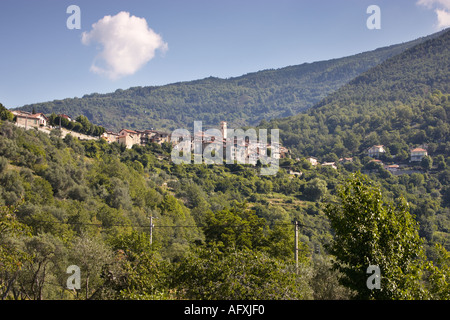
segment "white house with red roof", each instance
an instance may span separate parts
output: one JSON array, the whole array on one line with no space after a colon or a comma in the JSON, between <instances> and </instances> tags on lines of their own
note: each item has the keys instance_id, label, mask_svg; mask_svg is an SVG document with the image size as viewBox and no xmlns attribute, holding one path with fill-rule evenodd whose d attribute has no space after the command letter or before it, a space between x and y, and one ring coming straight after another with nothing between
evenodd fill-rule
<instances>
[{"instance_id":1,"label":"white house with red roof","mask_svg":"<svg viewBox=\"0 0 450 320\"><path fill-rule=\"evenodd\" d=\"M380 157L380 156L386 152L383 145L375 145L370 148L369 148L367 152L369 157L376 158Z\"/></svg>"},{"instance_id":2,"label":"white house with red roof","mask_svg":"<svg viewBox=\"0 0 450 320\"><path fill-rule=\"evenodd\" d=\"M27 128L30 127L37 127L35 128L43 127L47 126L48 118L42 113L35 113L35 114L23 111L12 111L16 118L16 124L19 126Z\"/></svg>"},{"instance_id":3,"label":"white house with red roof","mask_svg":"<svg viewBox=\"0 0 450 320\"><path fill-rule=\"evenodd\" d=\"M422 158L428 155L427 150L426 150L422 148L415 148L411 150L410 151L410 156L411 154L410 162L418 162L422 160Z\"/></svg>"}]
</instances>

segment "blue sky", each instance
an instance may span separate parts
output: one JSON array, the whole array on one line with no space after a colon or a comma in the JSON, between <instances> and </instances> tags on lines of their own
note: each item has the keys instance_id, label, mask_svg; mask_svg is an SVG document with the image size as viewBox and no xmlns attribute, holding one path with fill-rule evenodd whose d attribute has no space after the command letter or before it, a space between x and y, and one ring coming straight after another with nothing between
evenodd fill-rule
<instances>
[{"instance_id":1,"label":"blue sky","mask_svg":"<svg viewBox=\"0 0 450 320\"><path fill-rule=\"evenodd\" d=\"M442 29L448 21L450 0L238 0L124 0L92 1L70 0L45 0L41 1L1 0L0 8L0 102L9 109L30 103L77 97L96 92L104 93L136 86L158 85L200 79L211 76L227 78L261 70L341 57L375 49L384 46L407 41L431 34ZM366 12L368 5L378 5L381 10L381 30L369 30L365 24L369 16ZM66 22L71 15L65 12L69 5L77 5L80 9L81 29L67 29ZM125 36L114 41L115 30L107 29L114 25ZM135 28L131 33L127 26ZM114 19L103 19L109 15ZM121 56L113 56L120 51Z\"/></svg>"}]
</instances>

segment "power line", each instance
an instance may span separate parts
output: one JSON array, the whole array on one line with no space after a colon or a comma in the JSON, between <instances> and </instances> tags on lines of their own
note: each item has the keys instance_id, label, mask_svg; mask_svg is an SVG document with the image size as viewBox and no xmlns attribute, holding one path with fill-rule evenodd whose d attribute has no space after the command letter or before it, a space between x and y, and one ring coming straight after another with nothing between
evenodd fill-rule
<instances>
[{"instance_id":1,"label":"power line","mask_svg":"<svg viewBox=\"0 0 450 320\"><path fill-rule=\"evenodd\" d=\"M41 220L32 220L35 222L39 222L53 224L79 225L89 226L106 227L122 227L145 228L149 228L149 225L118 224L109 224L105 225L101 223L72 222L55 221ZM154 228L203 228L210 227L207 225L162 225L152 224ZM234 223L230 224L214 225L216 227L241 227L247 225L244 223ZM309 226L301 223L297 221L297 226L321 230L327 230L326 228L322 228L315 226ZM289 223L274 223L270 225L290 226L294 224L294 222Z\"/></svg>"}]
</instances>

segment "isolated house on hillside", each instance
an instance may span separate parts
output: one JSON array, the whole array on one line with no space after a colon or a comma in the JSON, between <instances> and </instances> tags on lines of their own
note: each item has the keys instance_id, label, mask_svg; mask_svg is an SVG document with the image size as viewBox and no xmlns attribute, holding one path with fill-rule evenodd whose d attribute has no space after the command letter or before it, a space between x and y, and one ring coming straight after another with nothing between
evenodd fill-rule
<instances>
[{"instance_id":1,"label":"isolated house on hillside","mask_svg":"<svg viewBox=\"0 0 450 320\"><path fill-rule=\"evenodd\" d=\"M387 165L383 167L388 171L392 173L395 172L397 172L399 169L400 168L399 165L395 164L391 165Z\"/></svg>"},{"instance_id":2,"label":"isolated house on hillside","mask_svg":"<svg viewBox=\"0 0 450 320\"><path fill-rule=\"evenodd\" d=\"M301 177L302 173L303 172L292 171L294 170L289 170L289 175L296 177Z\"/></svg>"},{"instance_id":3,"label":"isolated house on hillside","mask_svg":"<svg viewBox=\"0 0 450 320\"><path fill-rule=\"evenodd\" d=\"M422 158L428 155L427 150L426 150L422 148L415 148L410 151L411 157L410 162L418 162L422 160Z\"/></svg>"},{"instance_id":4,"label":"isolated house on hillside","mask_svg":"<svg viewBox=\"0 0 450 320\"><path fill-rule=\"evenodd\" d=\"M336 163L334 162L325 162L321 164L323 165L321 166L328 166L334 168L332 169L337 169Z\"/></svg>"},{"instance_id":5,"label":"isolated house on hillside","mask_svg":"<svg viewBox=\"0 0 450 320\"><path fill-rule=\"evenodd\" d=\"M370 148L369 148L367 152L368 152L368 156L374 158L378 158L383 154L386 152L383 145L375 145Z\"/></svg>"},{"instance_id":6,"label":"isolated house on hillside","mask_svg":"<svg viewBox=\"0 0 450 320\"><path fill-rule=\"evenodd\" d=\"M316 166L318 163L318 159L314 157L308 157L307 159L311 164L312 166Z\"/></svg>"},{"instance_id":7,"label":"isolated house on hillside","mask_svg":"<svg viewBox=\"0 0 450 320\"><path fill-rule=\"evenodd\" d=\"M16 124L19 126L26 127L24 128L33 127L43 127L47 126L48 119L43 113L39 113L33 114L28 112L20 111L12 111L16 118Z\"/></svg>"},{"instance_id":8,"label":"isolated house on hillside","mask_svg":"<svg viewBox=\"0 0 450 320\"><path fill-rule=\"evenodd\" d=\"M368 162L370 163L377 163L381 165L383 165L383 162L381 160L375 159L373 159Z\"/></svg>"}]
</instances>

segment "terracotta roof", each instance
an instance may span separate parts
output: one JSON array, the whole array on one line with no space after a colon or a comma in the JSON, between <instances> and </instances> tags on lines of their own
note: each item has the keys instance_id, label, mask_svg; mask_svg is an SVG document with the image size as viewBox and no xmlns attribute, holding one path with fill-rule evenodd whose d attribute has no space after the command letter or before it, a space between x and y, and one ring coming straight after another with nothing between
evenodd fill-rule
<instances>
[{"instance_id":1,"label":"terracotta roof","mask_svg":"<svg viewBox=\"0 0 450 320\"><path fill-rule=\"evenodd\" d=\"M416 149L412 149L411 152L425 152L428 151L422 148L414 148Z\"/></svg>"},{"instance_id":2,"label":"terracotta roof","mask_svg":"<svg viewBox=\"0 0 450 320\"><path fill-rule=\"evenodd\" d=\"M136 135L137 132L133 130L126 129L122 129L120 132L124 131L130 133L135 133Z\"/></svg>"},{"instance_id":3,"label":"terracotta roof","mask_svg":"<svg viewBox=\"0 0 450 320\"><path fill-rule=\"evenodd\" d=\"M371 147L370 146L369 150L374 148L378 149L383 148L385 147L382 145L375 145Z\"/></svg>"},{"instance_id":4,"label":"terracotta roof","mask_svg":"<svg viewBox=\"0 0 450 320\"><path fill-rule=\"evenodd\" d=\"M31 114L25 113L19 113L21 114L17 114L15 115L19 117L30 118L40 118L38 117L42 116L46 119L49 119L42 113Z\"/></svg>"}]
</instances>

